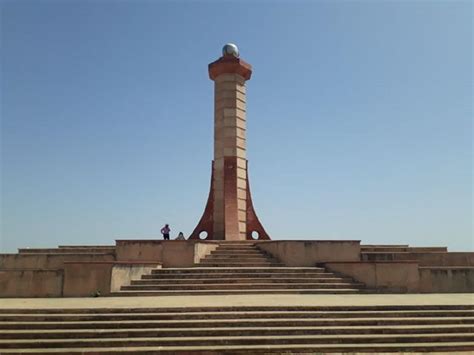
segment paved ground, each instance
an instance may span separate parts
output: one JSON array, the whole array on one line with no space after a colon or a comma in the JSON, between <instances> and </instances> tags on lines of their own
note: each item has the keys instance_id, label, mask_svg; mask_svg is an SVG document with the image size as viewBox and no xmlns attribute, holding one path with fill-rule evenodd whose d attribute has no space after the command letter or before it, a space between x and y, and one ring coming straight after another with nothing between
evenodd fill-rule
<instances>
[{"instance_id":1,"label":"paved ground","mask_svg":"<svg viewBox=\"0 0 474 355\"><path fill-rule=\"evenodd\" d=\"M204 296L160 296L138 297L111 297L89 298L30 298L0 299L0 309L11 308L105 308L174 307L203 307L210 306L214 307L237 306L339 306L396 305L474 305L474 294L398 294L339 295L269 295L226 295Z\"/></svg>"}]
</instances>

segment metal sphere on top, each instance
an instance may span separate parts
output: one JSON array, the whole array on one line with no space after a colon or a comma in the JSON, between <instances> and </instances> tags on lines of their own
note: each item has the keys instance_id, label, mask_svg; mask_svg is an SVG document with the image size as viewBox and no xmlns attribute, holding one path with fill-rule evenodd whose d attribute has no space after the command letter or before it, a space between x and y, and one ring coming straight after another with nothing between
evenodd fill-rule
<instances>
[{"instance_id":1,"label":"metal sphere on top","mask_svg":"<svg viewBox=\"0 0 474 355\"><path fill-rule=\"evenodd\" d=\"M231 43L226 43L228 44L225 44L222 50L224 56L229 55L231 55L235 57L239 57L239 52L238 48L235 44Z\"/></svg>"}]
</instances>

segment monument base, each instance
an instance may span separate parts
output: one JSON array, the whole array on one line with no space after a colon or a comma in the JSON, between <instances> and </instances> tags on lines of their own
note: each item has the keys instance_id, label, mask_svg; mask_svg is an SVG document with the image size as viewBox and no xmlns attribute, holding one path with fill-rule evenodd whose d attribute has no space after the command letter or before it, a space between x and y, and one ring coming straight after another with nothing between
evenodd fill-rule
<instances>
[{"instance_id":1,"label":"monument base","mask_svg":"<svg viewBox=\"0 0 474 355\"><path fill-rule=\"evenodd\" d=\"M147 286L139 294L167 289L170 293L177 292L195 294L275 293L277 289L284 293L389 292L401 293L460 292L474 292L474 252L448 252L446 247L410 247L406 245L362 245L356 240L301 240L253 241L173 240L169 241L153 240L117 240L115 246L64 246L48 249L19 249L19 254L0 254L0 297L35 297L90 296L98 290L101 295L118 294L132 284ZM190 289L183 280L179 281L187 272L195 281L203 278L213 280ZM168 280L163 287L156 284L139 281L159 277ZM336 288L331 289L327 282L341 284ZM239 279L232 283L235 287L229 285L229 279ZM296 278L302 284L296 285L292 278Z\"/></svg>"},{"instance_id":2,"label":"monument base","mask_svg":"<svg viewBox=\"0 0 474 355\"><path fill-rule=\"evenodd\" d=\"M213 160L212 166L210 190L206 206L203 214L199 222L192 233L189 239L194 240L218 240L214 232L214 191L215 191L214 187L215 165ZM250 190L248 174L248 160L246 164L246 240L270 240L269 236L263 227L257 216L254 208Z\"/></svg>"}]
</instances>

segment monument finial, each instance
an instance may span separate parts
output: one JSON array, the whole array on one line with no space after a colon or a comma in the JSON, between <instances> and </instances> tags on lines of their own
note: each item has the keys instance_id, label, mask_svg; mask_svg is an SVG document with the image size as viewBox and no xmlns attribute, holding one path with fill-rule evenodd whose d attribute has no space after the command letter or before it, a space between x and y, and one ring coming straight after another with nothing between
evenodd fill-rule
<instances>
[{"instance_id":1,"label":"monument finial","mask_svg":"<svg viewBox=\"0 0 474 355\"><path fill-rule=\"evenodd\" d=\"M233 56L237 58L239 57L239 52L238 48L235 44L231 43L226 43L228 44L225 44L222 50L223 54L223 56Z\"/></svg>"}]
</instances>

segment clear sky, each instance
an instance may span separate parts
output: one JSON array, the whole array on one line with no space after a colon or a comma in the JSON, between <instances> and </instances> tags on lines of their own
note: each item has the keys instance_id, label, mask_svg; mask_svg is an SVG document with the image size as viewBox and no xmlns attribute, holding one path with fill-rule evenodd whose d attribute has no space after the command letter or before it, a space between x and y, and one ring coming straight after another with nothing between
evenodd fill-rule
<instances>
[{"instance_id":1,"label":"clear sky","mask_svg":"<svg viewBox=\"0 0 474 355\"><path fill-rule=\"evenodd\" d=\"M409 243L416 246L448 246L452 251L473 250L472 173L472 20L473 8L470 1L44 1L2 1L1 6L1 243L2 251L14 252L18 247L51 247L61 244L113 244L115 239L159 238L163 223L171 224L173 238L180 230L189 236L202 214L209 190L213 137L213 83L208 79L207 64L218 58L226 41L238 44L242 58L254 66L253 78L247 83L248 152L250 183L257 214L273 239L361 239L363 243Z\"/></svg>"}]
</instances>

